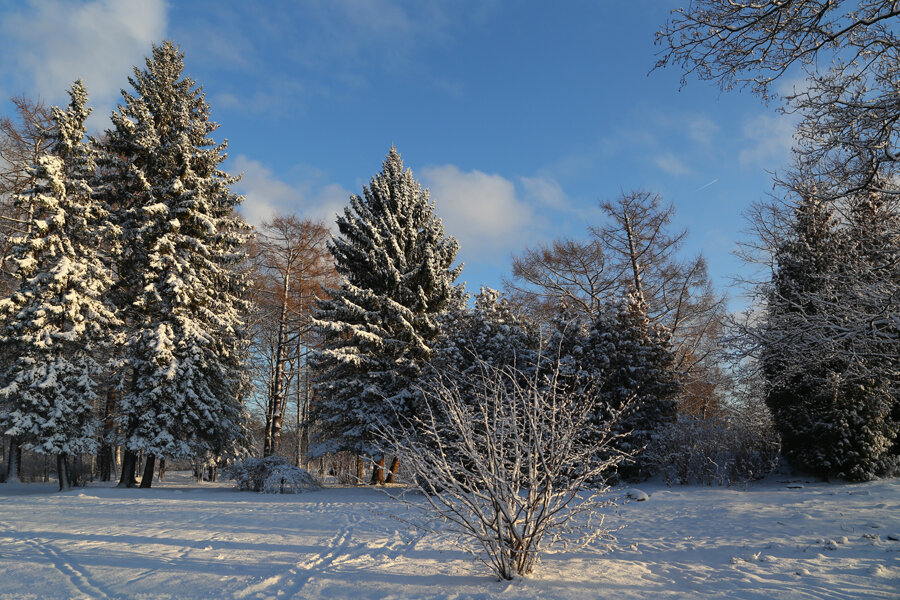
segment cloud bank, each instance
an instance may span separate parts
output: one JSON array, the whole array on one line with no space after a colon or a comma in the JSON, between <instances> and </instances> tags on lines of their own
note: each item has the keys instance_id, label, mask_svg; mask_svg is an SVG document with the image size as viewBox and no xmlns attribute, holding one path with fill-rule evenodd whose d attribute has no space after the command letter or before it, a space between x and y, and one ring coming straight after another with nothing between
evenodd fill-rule
<instances>
[{"instance_id":1,"label":"cloud bank","mask_svg":"<svg viewBox=\"0 0 900 600\"><path fill-rule=\"evenodd\" d=\"M143 64L143 58L151 52L151 43L159 43L164 37L167 26L166 3L162 0L97 0L86 2L73 2L61 0L24 2L19 9L5 13L1 29L0 50L6 58L0 59L3 68L18 88L4 91L42 97L51 103L66 102L65 92L77 78L81 78L88 88L92 103L105 118L122 88L126 87L132 66Z\"/></svg>"},{"instance_id":2,"label":"cloud bank","mask_svg":"<svg viewBox=\"0 0 900 600\"><path fill-rule=\"evenodd\" d=\"M242 180L233 188L246 197L240 211L251 224L258 225L278 214L296 214L302 218L322 219L328 227L333 227L335 217L347 204L351 193L337 183L306 181L296 183L288 183L276 177L271 169L259 161L240 155L234 159L231 171L242 174Z\"/></svg>"}]
</instances>

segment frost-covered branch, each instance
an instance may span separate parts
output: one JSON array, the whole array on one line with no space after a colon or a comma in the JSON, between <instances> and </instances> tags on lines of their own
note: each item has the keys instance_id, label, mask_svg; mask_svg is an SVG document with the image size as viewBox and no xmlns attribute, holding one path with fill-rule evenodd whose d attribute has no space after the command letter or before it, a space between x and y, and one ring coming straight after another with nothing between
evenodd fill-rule
<instances>
[{"instance_id":1,"label":"frost-covered branch","mask_svg":"<svg viewBox=\"0 0 900 600\"><path fill-rule=\"evenodd\" d=\"M424 494L424 507L458 534L463 547L468 547L502 579L531 573L542 552L557 545L585 545L600 540L612 541L610 530L603 527L603 509L612 506L604 480L626 456L612 448L612 426L620 412L614 410L608 420L598 424L592 420L593 392L565 393L559 382L559 366L543 375L528 375L511 368L499 369L481 361L478 374L469 375L466 387L452 377L440 377L422 390L426 408L421 414L400 420L382 430L383 441L401 457L404 479ZM421 508L423 503L406 497L407 504Z\"/></svg>"}]
</instances>

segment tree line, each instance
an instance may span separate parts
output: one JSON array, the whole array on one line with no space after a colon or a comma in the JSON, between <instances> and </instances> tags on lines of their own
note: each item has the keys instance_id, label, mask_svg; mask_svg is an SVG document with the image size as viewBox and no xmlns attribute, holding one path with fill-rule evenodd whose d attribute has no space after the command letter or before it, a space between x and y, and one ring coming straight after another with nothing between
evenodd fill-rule
<instances>
[{"instance_id":1,"label":"tree line","mask_svg":"<svg viewBox=\"0 0 900 600\"><path fill-rule=\"evenodd\" d=\"M765 474L779 448L790 466L806 472L858 480L894 474L900 462L897 292L899 247L894 120L870 121L889 112L896 51L890 2L865 3L866 14L842 13L830 3L807 0L799 3L699 3L674 15L659 34L662 67L672 64L724 86L747 85L769 98L775 81L794 63L806 69L809 85L786 99L786 109L801 112L795 168L777 179L776 195L749 212L754 232L741 248L745 258L764 268L749 290L756 295L748 315L728 315L724 297L711 286L703 256L683 257L684 231L672 231L673 207L651 192L636 190L600 204L606 218L579 239L558 239L515 255L504 292L484 288L471 298L459 282L458 242L444 230L434 204L393 147L361 195L352 196L331 233L323 223L280 214L254 232L235 212L241 199L229 189L236 179L219 169L226 148L209 137L215 128L200 89L183 74L183 54L169 41L155 48L144 69L136 69L110 129L97 138L85 136L86 90L77 81L68 108L51 110L20 100L24 124L0 121L6 170L3 174L2 357L0 420L10 440L8 478L14 478L20 448L57 457L61 483L69 456L89 452L107 462L114 446L124 449L120 485L135 485L137 455L146 458L141 485L151 485L155 458L227 459L248 452L292 454L297 463L324 456L348 456L357 479L392 480L404 469L390 436L426 415L442 415L434 399L478 399L485 372L510 388L576 397L594 430L613 437L598 460L619 456L618 477L641 478L660 471L680 482L699 477L686 448L704 446L718 481ZM831 69L819 70L815 56L838 53ZM288 425L296 436L288 449L281 438ZM459 437L432 420L431 431ZM779 52L758 53L760 39ZM443 441L416 440L428 448Z\"/></svg>"}]
</instances>

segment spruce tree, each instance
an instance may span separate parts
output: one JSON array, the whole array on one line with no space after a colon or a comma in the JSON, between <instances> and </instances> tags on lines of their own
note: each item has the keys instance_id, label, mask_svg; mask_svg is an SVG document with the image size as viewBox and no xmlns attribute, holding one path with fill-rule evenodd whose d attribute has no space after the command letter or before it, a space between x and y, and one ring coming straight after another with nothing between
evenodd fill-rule
<instances>
[{"instance_id":1,"label":"spruce tree","mask_svg":"<svg viewBox=\"0 0 900 600\"><path fill-rule=\"evenodd\" d=\"M438 316L459 299L460 291L454 283L462 266L452 267L459 246L454 238L446 236L441 221L435 214L427 193L404 166L400 154L392 147L380 171L363 190L363 196L354 195L337 222L339 233L328 246L343 284L331 292L332 297L319 303L314 322L324 338L324 348L315 358L317 402L313 406L313 417L320 429L314 453L344 450L371 455L379 455L376 428L416 409L416 396L412 388L432 354L439 331Z\"/></svg>"},{"instance_id":2,"label":"spruce tree","mask_svg":"<svg viewBox=\"0 0 900 600\"><path fill-rule=\"evenodd\" d=\"M482 286L480 293L475 296L473 309L463 305L447 311L440 321L441 332L435 346L431 366L438 375L455 379L464 385L474 375L478 375L481 364L485 363L498 369L513 368L520 370L529 369L535 362L539 341L537 333L532 326L513 310L509 302L496 290Z\"/></svg>"},{"instance_id":3,"label":"spruce tree","mask_svg":"<svg viewBox=\"0 0 900 600\"><path fill-rule=\"evenodd\" d=\"M150 487L155 457L199 457L227 448L243 435L242 381L247 280L240 269L245 257L246 226L234 211L242 199L229 189L237 179L218 168L225 158L226 143L216 144L210 136L217 129L200 86L184 75L183 53L170 41L154 47L144 70L136 68L129 81L135 92L123 92L124 102L112 116L114 128L106 133L110 198L118 203L117 217L123 231L115 298L123 312L127 333L123 358L125 366L119 416L127 452L120 485L134 485L134 454L142 450L148 459L141 487Z\"/></svg>"},{"instance_id":4,"label":"spruce tree","mask_svg":"<svg viewBox=\"0 0 900 600\"><path fill-rule=\"evenodd\" d=\"M681 391L670 334L664 327L650 320L646 304L640 294L633 290L618 303L608 305L591 325L588 336L585 362L599 375L600 387L598 396L596 416L598 423L621 411L614 429L622 438L614 445L621 451L636 457L618 470L625 478L642 478L650 475L641 461L640 453L660 429L675 421L678 395Z\"/></svg>"},{"instance_id":5,"label":"spruce tree","mask_svg":"<svg viewBox=\"0 0 900 600\"><path fill-rule=\"evenodd\" d=\"M94 415L96 379L104 367L98 360L117 320L113 310L103 299L113 280L108 259L101 252L105 240L117 235L105 207L95 199L93 188L97 172L96 151L85 141L85 121L90 113L85 87L79 79L69 91L70 103L66 110L53 108L55 130L52 148L32 170L36 185L19 197L19 203L32 206L35 214L28 234L16 240L13 258L20 289L0 302L0 342L16 356L14 362L0 374L0 394L8 399L10 405L0 416L5 434L22 437L25 448L57 457L60 491L71 486L67 457L94 450L96 425Z\"/></svg>"},{"instance_id":6,"label":"spruce tree","mask_svg":"<svg viewBox=\"0 0 900 600\"><path fill-rule=\"evenodd\" d=\"M898 453L900 441L900 336L893 306L900 291L900 215L897 201L891 195L866 189L848 198L847 224L843 237L844 246L835 287L836 302L828 307L828 335L837 338L836 345L842 349L840 385L835 409L845 429L838 443L830 449L832 463L838 475L855 480L865 480L893 473L900 464ZM885 182L875 187L890 188Z\"/></svg>"},{"instance_id":7,"label":"spruce tree","mask_svg":"<svg viewBox=\"0 0 900 600\"><path fill-rule=\"evenodd\" d=\"M835 288L847 244L831 208L811 195L800 199L794 209L787 236L775 251L775 266L766 306L761 364L766 381L766 402L781 437L783 455L794 468L822 475L837 475L841 470L835 454L848 425L841 417L837 401L841 396L840 374L844 371L844 351L827 332L828 312L840 296Z\"/></svg>"}]
</instances>

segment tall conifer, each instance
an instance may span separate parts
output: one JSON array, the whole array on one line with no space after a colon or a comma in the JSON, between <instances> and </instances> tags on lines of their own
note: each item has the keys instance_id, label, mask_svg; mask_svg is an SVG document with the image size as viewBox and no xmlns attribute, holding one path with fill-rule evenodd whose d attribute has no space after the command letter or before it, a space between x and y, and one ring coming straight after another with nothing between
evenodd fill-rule
<instances>
[{"instance_id":1,"label":"tall conifer","mask_svg":"<svg viewBox=\"0 0 900 600\"><path fill-rule=\"evenodd\" d=\"M155 457L193 457L221 451L243 435L243 415L239 392L242 382L246 280L239 268L244 259L245 225L234 211L242 199L229 189L237 179L218 168L225 158L226 143L216 144L209 135L217 128L201 88L183 74L183 53L170 41L154 47L144 70L136 68L129 81L135 92L123 92L124 102L112 116L114 127L107 135L109 189L123 233L116 298L123 311L127 333L124 355L126 370L119 414L128 456L122 471L121 486L134 484L134 453L142 450L148 459L142 486L149 487Z\"/></svg>"},{"instance_id":2,"label":"tall conifer","mask_svg":"<svg viewBox=\"0 0 900 600\"><path fill-rule=\"evenodd\" d=\"M319 304L315 322L325 338L325 347L315 359L317 401L313 408L315 421L323 428L316 448L318 452L345 450L374 455L379 454L375 429L416 408L412 388L429 358L439 331L437 317L461 294L454 282L462 268L451 266L459 249L455 239L446 235L427 193L404 166L400 154L392 147L380 171L363 190L363 196L354 195L337 222L339 233L329 247L343 281L341 288L331 291L333 297Z\"/></svg>"},{"instance_id":3,"label":"tall conifer","mask_svg":"<svg viewBox=\"0 0 900 600\"><path fill-rule=\"evenodd\" d=\"M662 427L672 423L676 417L677 398L681 390L670 333L664 327L651 321L648 315L647 305L640 294L633 290L617 303L609 305L591 325L587 342L586 361L596 373L600 374L600 383L597 419L601 422L608 417L608 411L623 411L614 429L625 436L617 444L619 449L636 457L618 470L627 478L642 478L648 475L639 454Z\"/></svg>"},{"instance_id":4,"label":"tall conifer","mask_svg":"<svg viewBox=\"0 0 900 600\"><path fill-rule=\"evenodd\" d=\"M26 235L17 240L13 257L20 285L18 291L0 301L0 342L15 354L15 361L0 374L0 395L8 398L8 407L0 416L5 433L24 439L24 446L41 454L56 455L60 489L69 488L68 457L95 448L95 420L93 414L96 380L104 366L99 361L104 354L103 347L117 321L112 309L103 299L113 280L109 262L101 251L104 240L116 236L107 210L93 197L97 169L96 153L85 139L85 121L90 113L85 87L79 79L69 91L71 100L67 110L53 108L55 130L52 149L32 168L36 186L20 196L19 202L34 207L34 218Z\"/></svg>"}]
</instances>

